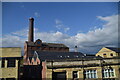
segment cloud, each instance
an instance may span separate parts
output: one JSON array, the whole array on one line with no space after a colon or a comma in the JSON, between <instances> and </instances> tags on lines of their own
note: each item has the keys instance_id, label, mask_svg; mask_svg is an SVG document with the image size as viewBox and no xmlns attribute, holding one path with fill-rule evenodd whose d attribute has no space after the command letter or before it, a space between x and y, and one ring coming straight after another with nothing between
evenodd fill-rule
<instances>
[{"instance_id":1,"label":"cloud","mask_svg":"<svg viewBox=\"0 0 120 80\"><path fill-rule=\"evenodd\" d=\"M7 47L11 47L9 46L16 47L14 46L19 47L23 47L25 41L27 41L28 37L28 27L27 27L23 29L15 32L11 32L10 34L6 34L1 37L3 38L0 38L0 41L2 41L2 45L1 43L0 46ZM35 34L38 30L37 28L34 28L34 29Z\"/></svg>"},{"instance_id":2,"label":"cloud","mask_svg":"<svg viewBox=\"0 0 120 80\"><path fill-rule=\"evenodd\" d=\"M28 33L28 27L24 28L24 29L14 32L10 33L13 35L24 37L27 37Z\"/></svg>"},{"instance_id":3,"label":"cloud","mask_svg":"<svg viewBox=\"0 0 120 80\"><path fill-rule=\"evenodd\" d=\"M68 28L67 26L65 29L64 27L64 32L66 32L70 30L69 26Z\"/></svg>"},{"instance_id":4,"label":"cloud","mask_svg":"<svg viewBox=\"0 0 120 80\"><path fill-rule=\"evenodd\" d=\"M19 36L11 35L5 35L4 37L3 35L2 42L1 46L6 47L23 47L25 45L23 44L26 39L24 38L20 38Z\"/></svg>"},{"instance_id":5,"label":"cloud","mask_svg":"<svg viewBox=\"0 0 120 80\"><path fill-rule=\"evenodd\" d=\"M60 30L61 29L63 28L63 25L61 24L57 25L56 24L56 28Z\"/></svg>"},{"instance_id":6,"label":"cloud","mask_svg":"<svg viewBox=\"0 0 120 80\"><path fill-rule=\"evenodd\" d=\"M51 33L53 32L49 33L51 32L47 33L49 32L41 32L43 33L37 32L35 36L38 38L39 38L45 42L56 42L54 43L58 42L56 43L62 43L64 39L66 39L70 37L66 34L62 34L64 33L57 31L55 32Z\"/></svg>"},{"instance_id":7,"label":"cloud","mask_svg":"<svg viewBox=\"0 0 120 80\"><path fill-rule=\"evenodd\" d=\"M34 15L36 17L40 17L40 14L37 12L35 12Z\"/></svg>"},{"instance_id":8,"label":"cloud","mask_svg":"<svg viewBox=\"0 0 120 80\"><path fill-rule=\"evenodd\" d=\"M61 23L63 22L57 19L55 19L55 22L56 26L55 27L60 30L61 29L65 26Z\"/></svg>"},{"instance_id":9,"label":"cloud","mask_svg":"<svg viewBox=\"0 0 120 80\"><path fill-rule=\"evenodd\" d=\"M80 32L73 36L67 35L67 34L60 31L52 32L39 32L38 29L35 29L35 37L36 39L40 39L44 41L45 42L58 43L62 43L68 46L72 52L74 50L74 46L78 45L78 51L80 51L86 53L95 53L101 48L105 46L110 46L114 47L114 46L116 47L118 43L118 15L113 15L111 16L107 16L105 17L101 16L97 16L97 18L101 21L105 21L105 23L100 27L102 28L97 28L97 27L93 30L91 30L86 33L84 33ZM28 29L23 29L23 30L15 32L13 32L9 35L4 35L2 39L3 46L22 46L22 48L24 44L24 41L28 40L27 39L27 33ZM69 27L65 27L67 31L68 29L69 31Z\"/></svg>"},{"instance_id":10,"label":"cloud","mask_svg":"<svg viewBox=\"0 0 120 80\"><path fill-rule=\"evenodd\" d=\"M55 26L57 29L62 31L63 32L64 30L64 34L65 33L70 30L70 28L63 24L61 20L56 19L55 22L56 26Z\"/></svg>"},{"instance_id":11,"label":"cloud","mask_svg":"<svg viewBox=\"0 0 120 80\"><path fill-rule=\"evenodd\" d=\"M61 24L63 22L57 19L55 21L56 24Z\"/></svg>"}]
</instances>

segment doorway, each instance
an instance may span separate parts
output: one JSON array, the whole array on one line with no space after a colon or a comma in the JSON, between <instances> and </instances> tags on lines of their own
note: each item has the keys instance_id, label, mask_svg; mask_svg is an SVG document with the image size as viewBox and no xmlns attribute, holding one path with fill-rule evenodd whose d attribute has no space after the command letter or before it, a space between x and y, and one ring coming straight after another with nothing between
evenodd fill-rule
<instances>
[{"instance_id":1,"label":"doorway","mask_svg":"<svg viewBox=\"0 0 120 80\"><path fill-rule=\"evenodd\" d=\"M52 80L66 80L66 72L53 72L52 75Z\"/></svg>"}]
</instances>

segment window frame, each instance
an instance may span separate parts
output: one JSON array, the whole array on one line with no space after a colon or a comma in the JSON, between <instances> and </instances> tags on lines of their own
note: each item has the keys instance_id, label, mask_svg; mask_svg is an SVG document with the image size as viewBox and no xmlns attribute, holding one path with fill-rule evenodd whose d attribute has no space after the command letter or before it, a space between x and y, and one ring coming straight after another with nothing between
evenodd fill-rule
<instances>
[{"instance_id":1,"label":"window frame","mask_svg":"<svg viewBox=\"0 0 120 80\"><path fill-rule=\"evenodd\" d=\"M5 59L2 59L1 62L1 68L4 68L5 66Z\"/></svg>"},{"instance_id":2,"label":"window frame","mask_svg":"<svg viewBox=\"0 0 120 80\"><path fill-rule=\"evenodd\" d=\"M85 79L93 79L97 78L97 70L92 69L94 70L91 69L90 70L86 70L84 71L84 75Z\"/></svg>"},{"instance_id":3,"label":"window frame","mask_svg":"<svg viewBox=\"0 0 120 80\"><path fill-rule=\"evenodd\" d=\"M107 54L105 53L103 53L103 57L106 58L107 56Z\"/></svg>"},{"instance_id":4,"label":"window frame","mask_svg":"<svg viewBox=\"0 0 120 80\"><path fill-rule=\"evenodd\" d=\"M111 78L115 77L115 69L111 68L107 69L104 69L102 70L103 78Z\"/></svg>"},{"instance_id":5,"label":"window frame","mask_svg":"<svg viewBox=\"0 0 120 80\"><path fill-rule=\"evenodd\" d=\"M78 77L78 71L73 71L72 73L73 79L79 78Z\"/></svg>"},{"instance_id":6,"label":"window frame","mask_svg":"<svg viewBox=\"0 0 120 80\"><path fill-rule=\"evenodd\" d=\"M7 59L7 67L16 67L16 59L11 58L13 59L9 58L11 59ZM11 60L15 61L13 62L11 62ZM9 61L10 61L10 62L9 63Z\"/></svg>"}]
</instances>

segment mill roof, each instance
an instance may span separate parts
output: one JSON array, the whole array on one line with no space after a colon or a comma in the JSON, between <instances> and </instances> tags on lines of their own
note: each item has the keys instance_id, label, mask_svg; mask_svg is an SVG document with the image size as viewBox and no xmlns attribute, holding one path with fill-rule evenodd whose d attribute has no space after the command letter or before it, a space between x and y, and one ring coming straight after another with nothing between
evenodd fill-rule
<instances>
[{"instance_id":1,"label":"mill roof","mask_svg":"<svg viewBox=\"0 0 120 80\"><path fill-rule=\"evenodd\" d=\"M44 43L40 44L44 47L44 46L47 47L45 46L50 47L61 47L68 48L65 44L57 43ZM35 46L37 45L33 42L26 42L28 46Z\"/></svg>"},{"instance_id":2,"label":"mill roof","mask_svg":"<svg viewBox=\"0 0 120 80\"><path fill-rule=\"evenodd\" d=\"M39 59L43 61L48 60L46 61L53 60L57 60L57 61L61 60L59 61L64 60L70 60L83 59L87 59L85 60L89 59L87 60L94 58L99 58L95 56L87 56L80 52L55 52L41 51L33 51L36 52L38 55Z\"/></svg>"},{"instance_id":3,"label":"mill roof","mask_svg":"<svg viewBox=\"0 0 120 80\"><path fill-rule=\"evenodd\" d=\"M80 52L52 52L48 51L50 52L46 51L36 51L38 55L39 59L44 60L53 60L62 59L66 59L79 58L80 56L84 56L85 55Z\"/></svg>"},{"instance_id":4,"label":"mill roof","mask_svg":"<svg viewBox=\"0 0 120 80\"><path fill-rule=\"evenodd\" d=\"M50 47L68 47L66 45L58 43L44 43L42 44Z\"/></svg>"},{"instance_id":5,"label":"mill roof","mask_svg":"<svg viewBox=\"0 0 120 80\"><path fill-rule=\"evenodd\" d=\"M120 53L120 48L112 47L105 47L107 48L118 53Z\"/></svg>"}]
</instances>

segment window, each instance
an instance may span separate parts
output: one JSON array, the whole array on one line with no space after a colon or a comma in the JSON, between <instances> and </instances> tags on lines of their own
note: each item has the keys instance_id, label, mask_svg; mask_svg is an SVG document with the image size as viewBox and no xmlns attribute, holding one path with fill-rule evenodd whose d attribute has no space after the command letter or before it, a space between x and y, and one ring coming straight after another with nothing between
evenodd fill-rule
<instances>
[{"instance_id":1,"label":"window","mask_svg":"<svg viewBox=\"0 0 120 80\"><path fill-rule=\"evenodd\" d=\"M108 56L104 53L103 56L106 57Z\"/></svg>"},{"instance_id":2,"label":"window","mask_svg":"<svg viewBox=\"0 0 120 80\"><path fill-rule=\"evenodd\" d=\"M105 56L107 54L102 54Z\"/></svg>"},{"instance_id":3,"label":"window","mask_svg":"<svg viewBox=\"0 0 120 80\"><path fill-rule=\"evenodd\" d=\"M100 56L99 54L98 57Z\"/></svg>"},{"instance_id":4,"label":"window","mask_svg":"<svg viewBox=\"0 0 120 80\"><path fill-rule=\"evenodd\" d=\"M116 76L114 74L114 70L112 69L104 69L103 72L103 77L105 78L112 77Z\"/></svg>"},{"instance_id":5,"label":"window","mask_svg":"<svg viewBox=\"0 0 120 80\"><path fill-rule=\"evenodd\" d=\"M41 42L39 41L37 41L37 44L41 44Z\"/></svg>"},{"instance_id":6,"label":"window","mask_svg":"<svg viewBox=\"0 0 120 80\"><path fill-rule=\"evenodd\" d=\"M96 70L86 70L85 69L84 74L85 79L93 78L97 78Z\"/></svg>"},{"instance_id":7,"label":"window","mask_svg":"<svg viewBox=\"0 0 120 80\"><path fill-rule=\"evenodd\" d=\"M66 80L66 72L53 72L52 75L52 80ZM48 78L48 80L49 80L49 79ZM51 80L51 79L50 78L50 80Z\"/></svg>"},{"instance_id":8,"label":"window","mask_svg":"<svg viewBox=\"0 0 120 80\"><path fill-rule=\"evenodd\" d=\"M73 79L78 78L78 71L73 71Z\"/></svg>"},{"instance_id":9,"label":"window","mask_svg":"<svg viewBox=\"0 0 120 80\"><path fill-rule=\"evenodd\" d=\"M78 55L74 55L74 57L78 58L79 56Z\"/></svg>"},{"instance_id":10,"label":"window","mask_svg":"<svg viewBox=\"0 0 120 80\"><path fill-rule=\"evenodd\" d=\"M2 60L0 60L0 69L2 66Z\"/></svg>"},{"instance_id":11,"label":"window","mask_svg":"<svg viewBox=\"0 0 120 80\"><path fill-rule=\"evenodd\" d=\"M61 55L60 57L62 57Z\"/></svg>"},{"instance_id":12,"label":"window","mask_svg":"<svg viewBox=\"0 0 120 80\"><path fill-rule=\"evenodd\" d=\"M37 66L39 63L40 62L37 62Z\"/></svg>"},{"instance_id":13,"label":"window","mask_svg":"<svg viewBox=\"0 0 120 80\"><path fill-rule=\"evenodd\" d=\"M15 78L6 78L6 80L15 80Z\"/></svg>"},{"instance_id":14,"label":"window","mask_svg":"<svg viewBox=\"0 0 120 80\"><path fill-rule=\"evenodd\" d=\"M114 78L110 78L112 79L108 78L106 79L102 79L105 80L117 80Z\"/></svg>"},{"instance_id":15,"label":"window","mask_svg":"<svg viewBox=\"0 0 120 80\"><path fill-rule=\"evenodd\" d=\"M111 56L113 56L112 52L110 55Z\"/></svg>"},{"instance_id":16,"label":"window","mask_svg":"<svg viewBox=\"0 0 120 80\"><path fill-rule=\"evenodd\" d=\"M69 57L68 55L67 57Z\"/></svg>"},{"instance_id":17,"label":"window","mask_svg":"<svg viewBox=\"0 0 120 80\"><path fill-rule=\"evenodd\" d=\"M7 67L15 67L15 59L8 59L8 62Z\"/></svg>"},{"instance_id":18,"label":"window","mask_svg":"<svg viewBox=\"0 0 120 80\"><path fill-rule=\"evenodd\" d=\"M68 58L71 56L64 56Z\"/></svg>"},{"instance_id":19,"label":"window","mask_svg":"<svg viewBox=\"0 0 120 80\"><path fill-rule=\"evenodd\" d=\"M5 67L5 59L2 59L2 67Z\"/></svg>"}]
</instances>

